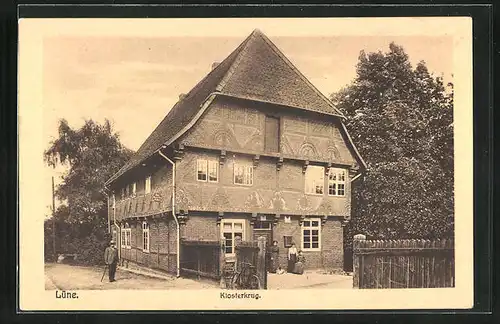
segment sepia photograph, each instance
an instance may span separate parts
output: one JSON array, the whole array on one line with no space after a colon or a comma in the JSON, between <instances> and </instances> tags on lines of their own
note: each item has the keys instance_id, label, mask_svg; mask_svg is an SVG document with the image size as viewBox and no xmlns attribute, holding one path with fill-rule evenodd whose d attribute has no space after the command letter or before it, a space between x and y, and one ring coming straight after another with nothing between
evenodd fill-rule
<instances>
[{"instance_id":1,"label":"sepia photograph","mask_svg":"<svg viewBox=\"0 0 500 324\"><path fill-rule=\"evenodd\" d=\"M135 296L145 301L137 309L290 309L307 308L346 309L415 307L472 306L472 185L471 24L467 18L436 18L166 19L24 19L20 20L19 71L20 179L21 203L20 226L20 264L30 264L30 272L21 273L21 283L37 282L37 296L46 296L45 302L25 296L27 306L46 309L130 309L132 302L108 301L113 296ZM386 292L391 302L379 300Z\"/></svg>"}]
</instances>

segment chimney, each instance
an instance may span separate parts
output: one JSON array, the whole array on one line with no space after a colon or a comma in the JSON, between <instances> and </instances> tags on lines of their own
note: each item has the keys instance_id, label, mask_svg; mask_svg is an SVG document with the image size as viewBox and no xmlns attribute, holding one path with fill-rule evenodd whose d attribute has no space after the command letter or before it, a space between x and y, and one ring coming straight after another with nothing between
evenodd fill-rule
<instances>
[{"instance_id":1,"label":"chimney","mask_svg":"<svg viewBox=\"0 0 500 324\"><path fill-rule=\"evenodd\" d=\"M212 63L211 69L213 70L221 63L219 62L216 62Z\"/></svg>"},{"instance_id":2,"label":"chimney","mask_svg":"<svg viewBox=\"0 0 500 324\"><path fill-rule=\"evenodd\" d=\"M179 93L179 101L183 99L185 99L183 98L187 95L185 93L181 93L180 95Z\"/></svg>"}]
</instances>

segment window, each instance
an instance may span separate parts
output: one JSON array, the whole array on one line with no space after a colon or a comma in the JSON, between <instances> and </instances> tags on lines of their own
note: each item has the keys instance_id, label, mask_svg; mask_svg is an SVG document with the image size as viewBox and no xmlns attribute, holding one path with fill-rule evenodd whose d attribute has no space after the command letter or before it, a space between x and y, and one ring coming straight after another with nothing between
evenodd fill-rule
<instances>
[{"instance_id":1,"label":"window","mask_svg":"<svg viewBox=\"0 0 500 324\"><path fill-rule=\"evenodd\" d=\"M197 160L197 180L200 181L207 181L207 161L205 160Z\"/></svg>"},{"instance_id":2,"label":"window","mask_svg":"<svg viewBox=\"0 0 500 324\"><path fill-rule=\"evenodd\" d=\"M218 161L211 161L203 160L199 159L201 160L197 160L197 180L200 181L207 182L205 181L212 182L216 182L218 181L218 177L219 165Z\"/></svg>"},{"instance_id":3,"label":"window","mask_svg":"<svg viewBox=\"0 0 500 324\"><path fill-rule=\"evenodd\" d=\"M231 255L235 255L235 239L239 238L244 241L244 220L223 220L221 226L222 224L222 235L225 240L225 253Z\"/></svg>"},{"instance_id":4,"label":"window","mask_svg":"<svg viewBox=\"0 0 500 324\"><path fill-rule=\"evenodd\" d=\"M313 194L322 195L324 188L324 167L318 166L308 166L306 170L305 177L305 193L309 194Z\"/></svg>"},{"instance_id":5,"label":"window","mask_svg":"<svg viewBox=\"0 0 500 324\"><path fill-rule=\"evenodd\" d=\"M126 237L125 239L126 233L125 235L126 229L122 228L121 231L121 245L122 249L124 247L126 247Z\"/></svg>"},{"instance_id":6,"label":"window","mask_svg":"<svg viewBox=\"0 0 500 324\"><path fill-rule=\"evenodd\" d=\"M253 166L251 165L245 165L235 164L234 167L234 182L235 184L248 185L253 185Z\"/></svg>"},{"instance_id":7,"label":"window","mask_svg":"<svg viewBox=\"0 0 500 324\"><path fill-rule=\"evenodd\" d=\"M130 249L131 247L131 230L129 227L126 231L126 240L125 244L126 248Z\"/></svg>"},{"instance_id":8,"label":"window","mask_svg":"<svg viewBox=\"0 0 500 324\"><path fill-rule=\"evenodd\" d=\"M131 229L128 224L125 224L123 228L121 230L121 244L122 248L125 248L130 249L131 247Z\"/></svg>"},{"instance_id":9,"label":"window","mask_svg":"<svg viewBox=\"0 0 500 324\"><path fill-rule=\"evenodd\" d=\"M333 196L344 196L345 194L345 176L346 178L345 170L341 169L334 168L330 168L329 170L328 179L328 195Z\"/></svg>"},{"instance_id":10,"label":"window","mask_svg":"<svg viewBox=\"0 0 500 324\"><path fill-rule=\"evenodd\" d=\"M208 181L211 182L217 182L218 180L218 173L219 165L218 161L208 161Z\"/></svg>"},{"instance_id":11,"label":"window","mask_svg":"<svg viewBox=\"0 0 500 324\"><path fill-rule=\"evenodd\" d=\"M151 191L151 176L147 176L149 177L146 177L145 182L145 194L149 194Z\"/></svg>"},{"instance_id":12,"label":"window","mask_svg":"<svg viewBox=\"0 0 500 324\"><path fill-rule=\"evenodd\" d=\"M136 182L133 182L132 185L132 195L135 196L136 194L137 189Z\"/></svg>"},{"instance_id":13,"label":"window","mask_svg":"<svg viewBox=\"0 0 500 324\"><path fill-rule=\"evenodd\" d=\"M279 129L280 123L279 118L274 117L270 116L266 116L265 121L265 137L264 146L266 152L272 152L276 153L279 152L279 138L280 134Z\"/></svg>"},{"instance_id":14,"label":"window","mask_svg":"<svg viewBox=\"0 0 500 324\"><path fill-rule=\"evenodd\" d=\"M287 248L291 247L293 242L292 237L293 236L285 236L283 237L284 247Z\"/></svg>"},{"instance_id":15,"label":"window","mask_svg":"<svg viewBox=\"0 0 500 324\"><path fill-rule=\"evenodd\" d=\"M253 227L253 228L258 230L261 229L267 230L271 230L272 228L271 222L267 221L263 220L265 221L256 221Z\"/></svg>"},{"instance_id":16,"label":"window","mask_svg":"<svg viewBox=\"0 0 500 324\"><path fill-rule=\"evenodd\" d=\"M320 236L321 224L320 219L310 218L312 219L307 219L303 221L302 226L302 248L305 250L320 250Z\"/></svg>"},{"instance_id":17,"label":"window","mask_svg":"<svg viewBox=\"0 0 500 324\"><path fill-rule=\"evenodd\" d=\"M143 242L143 251L145 252L149 252L149 225L147 222L143 222L142 224Z\"/></svg>"}]
</instances>

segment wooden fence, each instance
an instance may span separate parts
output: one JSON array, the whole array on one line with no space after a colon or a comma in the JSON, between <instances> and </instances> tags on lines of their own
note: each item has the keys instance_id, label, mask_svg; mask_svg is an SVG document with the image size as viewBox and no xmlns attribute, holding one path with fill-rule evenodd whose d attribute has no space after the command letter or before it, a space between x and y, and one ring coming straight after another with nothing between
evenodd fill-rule
<instances>
[{"instance_id":1,"label":"wooden fence","mask_svg":"<svg viewBox=\"0 0 500 324\"><path fill-rule=\"evenodd\" d=\"M421 239L399 240L365 240L363 235L357 235L354 240L353 249L353 263L354 277L353 284L355 288L421 288L454 287L455 283L454 240L447 239L425 240Z\"/></svg>"},{"instance_id":2,"label":"wooden fence","mask_svg":"<svg viewBox=\"0 0 500 324\"><path fill-rule=\"evenodd\" d=\"M220 273L221 267L220 263L221 255L221 241L190 240L181 239L181 256L180 265L181 275L186 276L194 276L198 278L208 278L216 280L220 278Z\"/></svg>"},{"instance_id":3,"label":"wooden fence","mask_svg":"<svg viewBox=\"0 0 500 324\"><path fill-rule=\"evenodd\" d=\"M235 270L242 270L242 263L249 263L256 267L262 289L266 289L267 285L267 281L266 260L265 256L266 252L266 245L265 238L259 238L257 243L239 241L235 248L236 258L232 260L226 260L225 255L225 240L217 241L193 240L181 239L181 253L180 268L181 276L190 277L194 277L198 279L205 278L220 280L221 288L226 288Z\"/></svg>"}]
</instances>

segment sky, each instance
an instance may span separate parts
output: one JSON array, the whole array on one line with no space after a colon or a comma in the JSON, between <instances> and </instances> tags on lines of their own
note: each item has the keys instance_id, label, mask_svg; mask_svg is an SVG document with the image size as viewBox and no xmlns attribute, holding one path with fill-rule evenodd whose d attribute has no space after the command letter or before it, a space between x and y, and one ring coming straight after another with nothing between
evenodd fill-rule
<instances>
[{"instance_id":1,"label":"sky","mask_svg":"<svg viewBox=\"0 0 500 324\"><path fill-rule=\"evenodd\" d=\"M327 96L349 84L356 76L355 67L361 50L368 52L387 51L391 41L404 48L414 66L421 60L425 61L431 73L451 81L453 64L452 59L453 38L443 35L434 36L410 35L341 35L337 32L330 34L323 32L319 35L298 34L294 36L274 33L271 27L263 28L257 25L250 28L243 28L225 34L221 32L211 36L208 30L205 35L177 35L171 31L166 35L125 35L80 35L62 34L43 38L43 57L42 61L43 81L43 140L47 148L57 135L58 120L65 117L72 127L80 127L87 117L102 122L105 118L109 119L120 136L122 143L130 149L137 150L178 99L179 94L186 93L210 71L213 62L220 62L250 34L253 28L259 28L320 91ZM56 174L56 185L65 169L60 168L47 174ZM49 175L47 199L48 206L51 201Z\"/></svg>"}]
</instances>

